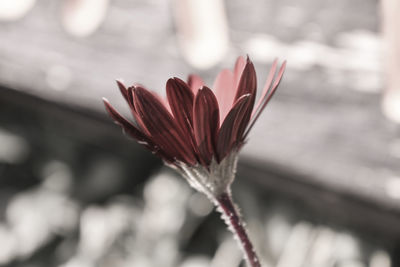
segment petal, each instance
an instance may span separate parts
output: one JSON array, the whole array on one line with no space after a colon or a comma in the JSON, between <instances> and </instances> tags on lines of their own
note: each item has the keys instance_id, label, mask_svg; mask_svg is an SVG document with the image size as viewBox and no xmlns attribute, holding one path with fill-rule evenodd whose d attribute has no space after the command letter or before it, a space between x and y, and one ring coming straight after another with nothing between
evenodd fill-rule
<instances>
[{"instance_id":1,"label":"petal","mask_svg":"<svg viewBox=\"0 0 400 267\"><path fill-rule=\"evenodd\" d=\"M132 88L134 87L130 87L126 88L126 86L120 80L116 80L118 86L120 91L124 98L127 102L129 105L129 106L133 113L134 111L133 99L132 92Z\"/></svg>"},{"instance_id":2,"label":"petal","mask_svg":"<svg viewBox=\"0 0 400 267\"><path fill-rule=\"evenodd\" d=\"M116 80L117 86L118 84L119 89L125 100L129 103L128 96L128 90L125 86L122 81L118 80Z\"/></svg>"},{"instance_id":3,"label":"petal","mask_svg":"<svg viewBox=\"0 0 400 267\"><path fill-rule=\"evenodd\" d=\"M147 141L148 138L138 129L129 121L122 116L119 112L114 109L107 99L103 98L103 102L107 111L114 121L122 127L126 133L130 135L134 138L139 141Z\"/></svg>"},{"instance_id":4,"label":"petal","mask_svg":"<svg viewBox=\"0 0 400 267\"><path fill-rule=\"evenodd\" d=\"M250 99L248 103L244 109L245 110L242 115L243 117L240 118L240 123L241 124L237 125L236 134L237 141L242 141L243 139L242 135L243 135L251 118L252 111L254 106L256 96L256 92L257 82L256 74L253 63L247 57L247 61L240 80L235 97L236 101L242 96L248 94L250 95Z\"/></svg>"},{"instance_id":5,"label":"petal","mask_svg":"<svg viewBox=\"0 0 400 267\"><path fill-rule=\"evenodd\" d=\"M246 61L244 57L240 56L239 56L236 61L234 69L234 82L235 88L236 88L240 80L240 78L242 74L246 64Z\"/></svg>"},{"instance_id":6,"label":"petal","mask_svg":"<svg viewBox=\"0 0 400 267\"><path fill-rule=\"evenodd\" d=\"M134 112L135 110L135 108L133 102L133 89L134 87L132 86L127 89L128 90L127 99L129 105Z\"/></svg>"},{"instance_id":7,"label":"petal","mask_svg":"<svg viewBox=\"0 0 400 267\"><path fill-rule=\"evenodd\" d=\"M214 83L213 88L215 91L219 106L220 110L220 119L222 122L229 111L232 107L234 100L236 92L236 87L234 84L234 76L231 70L227 69L223 69L218 75Z\"/></svg>"},{"instance_id":8,"label":"petal","mask_svg":"<svg viewBox=\"0 0 400 267\"><path fill-rule=\"evenodd\" d=\"M177 158L176 159L184 162L188 164L193 164L197 162L190 144L184 140L182 131L177 123L172 117L160 100L153 94L147 90L141 87L134 87L134 105L137 113L141 120L139 123L149 131L151 138L158 147L170 154Z\"/></svg>"},{"instance_id":9,"label":"petal","mask_svg":"<svg viewBox=\"0 0 400 267\"><path fill-rule=\"evenodd\" d=\"M265 99L266 95L269 93L271 84L272 84L276 72L277 64L277 59L275 59L273 63L269 73L267 77L266 82L264 86L263 91L253 111L252 118L254 115L260 108Z\"/></svg>"},{"instance_id":10,"label":"petal","mask_svg":"<svg viewBox=\"0 0 400 267\"><path fill-rule=\"evenodd\" d=\"M126 119L111 106L107 99L103 98L103 101L107 111L116 123L120 125L125 133L128 134L155 154L159 156L164 160L169 163L173 163L174 160L172 156L168 154L155 145L152 140L138 129L130 122Z\"/></svg>"},{"instance_id":11,"label":"petal","mask_svg":"<svg viewBox=\"0 0 400 267\"><path fill-rule=\"evenodd\" d=\"M131 113L133 116L135 120L138 129L139 128L145 135L149 136L151 135L150 133L143 122L142 119L136 111L134 104L134 92L135 86L132 86L128 88L128 93L127 97L128 99L128 103L130 107Z\"/></svg>"},{"instance_id":12,"label":"petal","mask_svg":"<svg viewBox=\"0 0 400 267\"><path fill-rule=\"evenodd\" d=\"M188 84L194 94L195 95L196 95L198 90L205 84L201 77L197 75L193 74L190 74L188 78Z\"/></svg>"},{"instance_id":13,"label":"petal","mask_svg":"<svg viewBox=\"0 0 400 267\"><path fill-rule=\"evenodd\" d=\"M192 126L194 94L186 84L186 83L178 78L174 78L167 81L166 87L167 97L172 113L177 121L178 121L179 125L184 126L187 128Z\"/></svg>"},{"instance_id":14,"label":"petal","mask_svg":"<svg viewBox=\"0 0 400 267\"><path fill-rule=\"evenodd\" d=\"M197 145L194 137L193 130L193 114L194 96L191 90L185 82L178 78L168 79L166 86L167 97L171 111L175 119L179 125L185 136L184 137L185 139L190 141L193 150L197 153Z\"/></svg>"},{"instance_id":15,"label":"petal","mask_svg":"<svg viewBox=\"0 0 400 267\"><path fill-rule=\"evenodd\" d=\"M138 87L143 88L141 89L145 90L155 97L168 111L169 114L171 110L168 103L166 99L160 97L156 94L150 92L149 90L142 86L136 83L135 85L128 88L128 97L132 115L134 116L135 120L138 124L138 125L142 130L144 132L149 136L151 136L151 135L144 122L143 121L142 117L137 113L134 102L134 90Z\"/></svg>"},{"instance_id":16,"label":"petal","mask_svg":"<svg viewBox=\"0 0 400 267\"><path fill-rule=\"evenodd\" d=\"M195 139L197 143L199 150L200 155L203 160L207 165L211 163L212 158L215 153L215 145L216 135L218 130L219 124L219 109L217 100L211 89L204 86L198 92L195 99L194 106L194 131Z\"/></svg>"},{"instance_id":17,"label":"petal","mask_svg":"<svg viewBox=\"0 0 400 267\"><path fill-rule=\"evenodd\" d=\"M251 62L249 58L248 58L244 69L239 82L235 98L235 102L236 101L242 96L246 94L251 94L255 98L257 83L256 73L254 67L253 63Z\"/></svg>"},{"instance_id":18,"label":"petal","mask_svg":"<svg viewBox=\"0 0 400 267\"><path fill-rule=\"evenodd\" d=\"M240 97L236 102L233 107L224 120L218 133L217 142L217 150L218 160L220 161L229 154L232 149L235 145L240 143L242 139L240 132L243 127L243 125L247 125L249 116L249 103L251 103L252 96L249 93Z\"/></svg>"},{"instance_id":19,"label":"petal","mask_svg":"<svg viewBox=\"0 0 400 267\"><path fill-rule=\"evenodd\" d=\"M276 78L271 89L268 89L270 86L272 82L272 78L270 78L271 75L274 76L276 71L276 60L269 74L261 99L259 100L259 104L256 105L258 106L262 104L263 102L262 106L258 107L252 115L250 124L246 130L245 135L244 133L244 138L246 138L248 134L254 125L256 121L274 94L279 85L285 70L286 66L286 61L283 62Z\"/></svg>"}]
</instances>

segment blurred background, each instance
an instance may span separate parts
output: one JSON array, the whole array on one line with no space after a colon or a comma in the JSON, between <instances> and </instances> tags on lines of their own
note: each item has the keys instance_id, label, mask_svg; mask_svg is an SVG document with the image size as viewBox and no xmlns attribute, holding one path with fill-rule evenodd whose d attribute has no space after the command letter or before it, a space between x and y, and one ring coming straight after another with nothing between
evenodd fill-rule
<instances>
[{"instance_id":1,"label":"blurred background","mask_svg":"<svg viewBox=\"0 0 400 267\"><path fill-rule=\"evenodd\" d=\"M125 136L106 114L101 101L103 96L125 113L129 111L115 84L115 79L121 78L128 84L139 82L163 95L166 79L175 76L185 79L189 73L199 73L210 87L219 69L233 66L236 56L248 54L255 63L259 84L263 85L269 68L276 57L288 60L288 66L281 87L255 126L241 155L238 173L233 190L235 199L241 207L251 235L266 267L340 267L400 267L400 127L400 39L399 22L400 2L396 0L252 0L4 0L0 0L0 266L29 266L90 267L94 266L181 267L244 267L235 242L208 201L190 188L184 180L163 166L160 160Z\"/></svg>"}]
</instances>

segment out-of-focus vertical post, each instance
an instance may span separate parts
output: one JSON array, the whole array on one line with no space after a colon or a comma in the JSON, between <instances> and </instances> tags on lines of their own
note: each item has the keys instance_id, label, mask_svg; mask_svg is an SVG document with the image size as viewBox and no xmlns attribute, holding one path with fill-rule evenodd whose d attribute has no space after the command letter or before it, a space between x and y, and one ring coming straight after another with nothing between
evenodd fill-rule
<instances>
[{"instance_id":1,"label":"out-of-focus vertical post","mask_svg":"<svg viewBox=\"0 0 400 267\"><path fill-rule=\"evenodd\" d=\"M227 51L229 46L229 36L225 8L223 0L173 0L173 9L178 38L183 54L188 63L197 68L204 69L211 67L219 62L223 57Z\"/></svg>"},{"instance_id":2,"label":"out-of-focus vertical post","mask_svg":"<svg viewBox=\"0 0 400 267\"><path fill-rule=\"evenodd\" d=\"M400 0L381 0L382 12L382 27L385 49L385 65L386 85L386 89L384 93L383 106L383 111L388 118L400 123Z\"/></svg>"},{"instance_id":3,"label":"out-of-focus vertical post","mask_svg":"<svg viewBox=\"0 0 400 267\"><path fill-rule=\"evenodd\" d=\"M36 2L36 0L0 0L0 21L4 21L11 22L16 21L20 19L26 15L33 7Z\"/></svg>"},{"instance_id":4,"label":"out-of-focus vertical post","mask_svg":"<svg viewBox=\"0 0 400 267\"><path fill-rule=\"evenodd\" d=\"M84 37L88 36L96 31L104 20L109 4L109 0L63 0L63 7L61 17L61 21L64 28L68 33L74 36L79 37Z\"/></svg>"}]
</instances>

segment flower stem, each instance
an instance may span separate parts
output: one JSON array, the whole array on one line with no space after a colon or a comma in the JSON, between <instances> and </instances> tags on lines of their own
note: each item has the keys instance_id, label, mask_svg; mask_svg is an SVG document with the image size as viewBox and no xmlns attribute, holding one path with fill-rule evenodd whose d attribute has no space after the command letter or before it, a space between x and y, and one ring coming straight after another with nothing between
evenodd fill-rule
<instances>
[{"instance_id":1,"label":"flower stem","mask_svg":"<svg viewBox=\"0 0 400 267\"><path fill-rule=\"evenodd\" d=\"M242 222L238 211L235 204L234 204L230 193L225 192L218 196L216 200L216 204L221 208L221 211L227 224L230 228L238 242L243 251L245 259L249 267L261 267L259 259L249 238L246 230Z\"/></svg>"}]
</instances>

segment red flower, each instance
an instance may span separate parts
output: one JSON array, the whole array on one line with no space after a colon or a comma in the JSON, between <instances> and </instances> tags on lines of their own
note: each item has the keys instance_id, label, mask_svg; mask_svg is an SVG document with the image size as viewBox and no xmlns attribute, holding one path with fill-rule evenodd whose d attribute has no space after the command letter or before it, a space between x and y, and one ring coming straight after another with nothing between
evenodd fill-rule
<instances>
[{"instance_id":1,"label":"red flower","mask_svg":"<svg viewBox=\"0 0 400 267\"><path fill-rule=\"evenodd\" d=\"M213 162L218 165L230 154L235 154L240 149L253 125L273 95L282 77L285 67L285 61L282 65L276 78L274 79L277 69L277 60L273 64L260 98L256 103L256 89L257 85L255 69L249 58L238 57L233 71L226 69L220 72L214 84L214 92L205 85L199 76L190 75L187 83L178 78L170 78L166 84L167 101L141 86L137 85L126 88L119 80L117 83L122 94L129 105L135 122L127 120L111 106L107 100L103 99L106 108L111 117L131 136L168 163L180 168L184 166L188 167L203 166L207 171Z\"/></svg>"}]
</instances>

